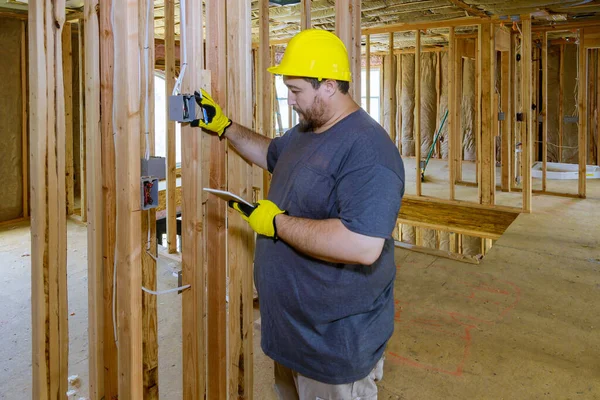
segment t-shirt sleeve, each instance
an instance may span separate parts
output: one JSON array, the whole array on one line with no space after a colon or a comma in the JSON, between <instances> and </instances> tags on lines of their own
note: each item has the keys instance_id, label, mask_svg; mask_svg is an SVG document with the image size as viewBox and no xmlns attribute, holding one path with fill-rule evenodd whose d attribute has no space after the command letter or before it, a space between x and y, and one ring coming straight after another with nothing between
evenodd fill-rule
<instances>
[{"instance_id":1,"label":"t-shirt sleeve","mask_svg":"<svg viewBox=\"0 0 600 400\"><path fill-rule=\"evenodd\" d=\"M404 192L404 183L394 171L380 164L370 164L353 169L343 175L338 184L337 197L340 218L342 222L349 230L366 236L386 238L390 237L396 224L398 212L400 208L402 196Z\"/></svg>"},{"instance_id":2,"label":"t-shirt sleeve","mask_svg":"<svg viewBox=\"0 0 600 400\"><path fill-rule=\"evenodd\" d=\"M272 174L279 157L289 142L292 135L292 131L288 131L282 136L274 138L269 145L267 155L267 167L269 172Z\"/></svg>"}]
</instances>

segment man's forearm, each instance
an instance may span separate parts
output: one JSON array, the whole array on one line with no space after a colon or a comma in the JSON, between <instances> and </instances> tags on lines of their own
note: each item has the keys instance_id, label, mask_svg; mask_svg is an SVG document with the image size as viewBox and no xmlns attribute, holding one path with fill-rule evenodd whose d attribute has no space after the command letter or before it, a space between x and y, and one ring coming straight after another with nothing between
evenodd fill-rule
<instances>
[{"instance_id":1,"label":"man's forearm","mask_svg":"<svg viewBox=\"0 0 600 400\"><path fill-rule=\"evenodd\" d=\"M297 250L314 258L336 263L359 264L369 265L375 262L380 256L384 243L384 239L367 236L355 233L347 229L339 219L317 220L293 217L282 214L276 216L276 224L278 237Z\"/></svg>"},{"instance_id":2,"label":"man's forearm","mask_svg":"<svg viewBox=\"0 0 600 400\"><path fill-rule=\"evenodd\" d=\"M270 139L234 122L225 131L224 136L242 156L251 162L266 170L267 168L267 155L268 149L271 139Z\"/></svg>"}]
</instances>

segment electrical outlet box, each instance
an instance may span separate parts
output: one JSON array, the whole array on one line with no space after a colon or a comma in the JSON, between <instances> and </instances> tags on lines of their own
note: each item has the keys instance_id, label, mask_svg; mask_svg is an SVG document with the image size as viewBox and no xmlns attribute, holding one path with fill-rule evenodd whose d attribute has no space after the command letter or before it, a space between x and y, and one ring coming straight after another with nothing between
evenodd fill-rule
<instances>
[{"instance_id":1,"label":"electrical outlet box","mask_svg":"<svg viewBox=\"0 0 600 400\"><path fill-rule=\"evenodd\" d=\"M565 116L564 119L564 123L578 123L578 117L576 116Z\"/></svg>"},{"instance_id":2,"label":"electrical outlet box","mask_svg":"<svg viewBox=\"0 0 600 400\"><path fill-rule=\"evenodd\" d=\"M147 160L144 158L141 159L141 176L149 177L153 177L159 180L166 179L166 157L156 157L152 156Z\"/></svg>"},{"instance_id":3,"label":"electrical outlet box","mask_svg":"<svg viewBox=\"0 0 600 400\"><path fill-rule=\"evenodd\" d=\"M499 112L498 115L498 121L504 121L505 119L505 113L503 112Z\"/></svg>"},{"instance_id":4,"label":"electrical outlet box","mask_svg":"<svg viewBox=\"0 0 600 400\"><path fill-rule=\"evenodd\" d=\"M521 122L524 120L523 115L523 113L516 113L516 121Z\"/></svg>"},{"instance_id":5,"label":"electrical outlet box","mask_svg":"<svg viewBox=\"0 0 600 400\"><path fill-rule=\"evenodd\" d=\"M182 122L192 122L195 118L196 104L195 100L194 95L184 94L176 95L169 96L169 120L173 121Z\"/></svg>"},{"instance_id":6,"label":"electrical outlet box","mask_svg":"<svg viewBox=\"0 0 600 400\"><path fill-rule=\"evenodd\" d=\"M141 209L144 210L152 209L157 207L159 202L158 193L159 183L158 179L154 177L150 177L146 176L141 178Z\"/></svg>"}]
</instances>

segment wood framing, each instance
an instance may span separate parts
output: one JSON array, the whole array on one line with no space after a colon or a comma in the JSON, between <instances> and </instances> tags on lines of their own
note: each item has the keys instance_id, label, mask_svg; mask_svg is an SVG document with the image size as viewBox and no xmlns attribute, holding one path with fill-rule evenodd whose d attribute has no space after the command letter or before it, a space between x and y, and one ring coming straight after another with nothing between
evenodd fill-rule
<instances>
[{"instance_id":1,"label":"wood framing","mask_svg":"<svg viewBox=\"0 0 600 400\"><path fill-rule=\"evenodd\" d=\"M586 198L586 175L587 153L587 122L588 118L587 111L587 87L585 83L587 82L587 50L585 46L580 44L578 47L578 119L578 152L579 164L578 187L578 194L580 198ZM585 38L585 29L579 29L579 38Z\"/></svg>"},{"instance_id":2,"label":"wood framing","mask_svg":"<svg viewBox=\"0 0 600 400\"><path fill-rule=\"evenodd\" d=\"M445 28L463 26L475 26L487 21L488 20L477 17L466 17L464 18L459 18L451 20L441 21L433 21L421 23L406 23L392 24L380 27L366 28L362 30L362 34L376 34L394 32L401 32L439 28Z\"/></svg>"},{"instance_id":3,"label":"wood framing","mask_svg":"<svg viewBox=\"0 0 600 400\"><path fill-rule=\"evenodd\" d=\"M339 0L335 2L335 33L344 43L348 52L352 77L352 81L350 84L350 94L359 105L361 98L361 30L360 26L361 22L361 4L360 0Z\"/></svg>"},{"instance_id":4,"label":"wood framing","mask_svg":"<svg viewBox=\"0 0 600 400\"><path fill-rule=\"evenodd\" d=\"M86 138L85 97L85 77L86 73L85 66L85 23L83 18L79 22L78 36L79 50L79 100L80 124L79 128L80 152L79 156L80 160L80 171L79 175L80 185L80 213L82 222L87 222L87 185L86 181L87 175L86 170L87 166L86 157L86 150L87 142Z\"/></svg>"},{"instance_id":5,"label":"wood framing","mask_svg":"<svg viewBox=\"0 0 600 400\"><path fill-rule=\"evenodd\" d=\"M302 30L311 28L311 5L312 1L310 0L301 0L301 25L300 25ZM268 17L267 19L267 24L268 22Z\"/></svg>"},{"instance_id":6,"label":"wood framing","mask_svg":"<svg viewBox=\"0 0 600 400\"><path fill-rule=\"evenodd\" d=\"M203 166L203 143L204 135L195 128L183 125L181 129L182 163L182 283L192 285L189 289L184 290L182 296L183 396L184 400L204 399L206 395L206 335L205 324L206 284L205 275L206 239L203 227L204 222L202 166ZM182 39L181 46L187 48L187 65L195 67L186 69L181 89L183 93L192 93L205 84L202 67L204 63L203 52L203 8L201 0L187 0L185 6L186 22L181 24ZM215 40L206 42L215 45ZM221 266L212 266L216 269L221 269Z\"/></svg>"},{"instance_id":7,"label":"wood framing","mask_svg":"<svg viewBox=\"0 0 600 400\"><path fill-rule=\"evenodd\" d=\"M387 95L388 93L389 111L389 131L388 133L393 142L397 144L396 110L397 101L396 98L396 82L398 78L396 71L396 64L393 51L394 39L393 33L389 33L388 41L389 49L388 59L389 71L389 81L387 82L388 88ZM367 97L371 94L369 93Z\"/></svg>"},{"instance_id":8,"label":"wood framing","mask_svg":"<svg viewBox=\"0 0 600 400\"><path fill-rule=\"evenodd\" d=\"M510 69L512 53L512 46L509 46L508 51L501 52L501 109L505 119L501 123L501 187L502 191L511 192L512 147L513 149L511 132L512 132L511 76L512 77Z\"/></svg>"},{"instance_id":9,"label":"wood framing","mask_svg":"<svg viewBox=\"0 0 600 400\"><path fill-rule=\"evenodd\" d=\"M489 19L489 17L485 12L467 4L464 1L460 0L449 0L452 4L466 11L469 15L474 16L481 17L479 18Z\"/></svg>"},{"instance_id":10,"label":"wood framing","mask_svg":"<svg viewBox=\"0 0 600 400\"><path fill-rule=\"evenodd\" d=\"M415 159L416 171L416 195L421 196L421 169L420 165L421 155L421 50L421 33L419 29L415 33L415 82L414 130Z\"/></svg>"},{"instance_id":11,"label":"wood framing","mask_svg":"<svg viewBox=\"0 0 600 400\"><path fill-rule=\"evenodd\" d=\"M583 37L584 46L586 49L595 48L600 48L600 29L597 27L600 22L599 20L595 27L585 28L585 33L580 35Z\"/></svg>"},{"instance_id":12,"label":"wood framing","mask_svg":"<svg viewBox=\"0 0 600 400\"><path fill-rule=\"evenodd\" d=\"M521 139L522 145L521 170L522 184L523 204L522 202L523 211L528 212L532 212L532 186L531 167L532 141L534 125L532 115L532 91L531 80L533 72L532 69L532 46L531 23L531 19L527 19L522 22L522 82L522 100L523 124L525 124L525 133Z\"/></svg>"},{"instance_id":13,"label":"wood framing","mask_svg":"<svg viewBox=\"0 0 600 400\"><path fill-rule=\"evenodd\" d=\"M366 47L365 52L366 50L365 66L366 70L365 83L366 92L365 96L365 106L367 113L370 113L370 108L371 78L371 54L370 35L366 34Z\"/></svg>"},{"instance_id":14,"label":"wood framing","mask_svg":"<svg viewBox=\"0 0 600 400\"><path fill-rule=\"evenodd\" d=\"M492 27L494 34L495 46L495 50L503 52L509 51L511 43L511 34L510 29L502 26Z\"/></svg>"},{"instance_id":15,"label":"wood framing","mask_svg":"<svg viewBox=\"0 0 600 400\"><path fill-rule=\"evenodd\" d=\"M257 53L257 85L256 96L258 105L256 123L257 131L263 135L269 137L273 137L273 133L271 121L273 116L273 102L272 89L274 81L273 76L266 70L270 64L271 53L269 43L269 4L268 0L259 0L259 45ZM263 192L263 198L266 198L269 190L270 178L270 173L267 171L263 171L263 182L262 186Z\"/></svg>"},{"instance_id":16,"label":"wood framing","mask_svg":"<svg viewBox=\"0 0 600 400\"><path fill-rule=\"evenodd\" d=\"M140 166L140 133L142 128L141 113L141 88L131 82L140 82L140 59L142 52L139 43L139 15L142 10L138 2L123 2L113 1L114 23L114 100L116 188L116 211L118 224L116 229L117 325L118 347L118 396L123 399L143 399L142 348L142 276L140 244L142 243L141 233Z\"/></svg>"},{"instance_id":17,"label":"wood framing","mask_svg":"<svg viewBox=\"0 0 600 400\"><path fill-rule=\"evenodd\" d=\"M27 27L25 21L21 21L21 64L20 68L21 76L21 109L22 113L21 124L22 129L21 133L22 143L21 141L22 171L22 176L23 198L22 202L23 218L29 217L29 147L28 108L28 85L27 62L27 35L26 37ZM67 133L66 143L69 144L68 131ZM72 130L71 132L71 145L72 143ZM68 148L66 157L68 157ZM72 151L71 156L72 159Z\"/></svg>"},{"instance_id":18,"label":"wood framing","mask_svg":"<svg viewBox=\"0 0 600 400\"><path fill-rule=\"evenodd\" d=\"M28 20L29 62L29 109L31 153L31 280L32 344L32 381L31 390L33 398L43 400L63 398L67 390L68 342L67 278L66 271L66 210L64 101L62 73L62 51L61 35L65 20L65 4L63 0L52 3L46 2L33 2L29 8Z\"/></svg>"},{"instance_id":19,"label":"wood framing","mask_svg":"<svg viewBox=\"0 0 600 400\"><path fill-rule=\"evenodd\" d=\"M455 52L456 52L455 59L454 81L455 91L454 97L456 106L453 121L454 119L454 143L455 143L453 156L455 169L453 183L454 184L462 180L462 156L463 152L462 141L463 136L462 131L462 114L461 116L462 104L463 66L463 59L465 43L465 40L461 39L456 39Z\"/></svg>"},{"instance_id":20,"label":"wood framing","mask_svg":"<svg viewBox=\"0 0 600 400\"><path fill-rule=\"evenodd\" d=\"M87 205L82 203L81 207L89 210L87 217L88 302L88 329L90 386L90 394L93 398L102 394L104 385L103 350L103 322L104 307L103 264L103 249L102 168L102 140L100 132L100 63L99 23L96 9L99 0L87 0L84 4L84 45L85 53L81 56L86 66L82 84L85 90L85 97L88 101L84 111L86 132L86 148L90 150L86 158L87 165L85 170L88 175L85 179L87 185L86 192Z\"/></svg>"},{"instance_id":21,"label":"wood framing","mask_svg":"<svg viewBox=\"0 0 600 400\"><path fill-rule=\"evenodd\" d=\"M176 186L176 129L175 122L166 118L166 158L167 166L166 170L167 174L166 179L166 205L167 247L169 253L177 253L177 205L175 196ZM175 0L165 0L165 78L166 96L171 95L175 84L176 76L175 35ZM168 102L165 102L166 111L168 116Z\"/></svg>"},{"instance_id":22,"label":"wood framing","mask_svg":"<svg viewBox=\"0 0 600 400\"><path fill-rule=\"evenodd\" d=\"M546 192L547 186L547 160L548 122L548 48L548 36L547 32L543 32L542 49L542 54L541 58L542 66L542 97L543 95L542 104L542 108L541 112L543 120L542 156L542 162L543 166L542 173L542 190Z\"/></svg>"},{"instance_id":23,"label":"wood framing","mask_svg":"<svg viewBox=\"0 0 600 400\"><path fill-rule=\"evenodd\" d=\"M448 169L449 177L448 181L449 187L449 199L454 201L455 195L455 164L456 160L454 155L456 151L455 146L459 145L456 141L456 124L455 120L457 112L456 108L458 108L456 102L456 84L455 75L457 67L456 46L455 31L454 27L449 27L449 34L448 59L448 70L447 74L448 90L448 136Z\"/></svg>"},{"instance_id":24,"label":"wood framing","mask_svg":"<svg viewBox=\"0 0 600 400\"><path fill-rule=\"evenodd\" d=\"M563 101L564 93L564 66L565 44L560 44L559 63L559 123L558 150L558 162L562 162L563 133L564 129L564 99Z\"/></svg>"},{"instance_id":25,"label":"wood framing","mask_svg":"<svg viewBox=\"0 0 600 400\"><path fill-rule=\"evenodd\" d=\"M235 210L229 209L228 230L229 302L229 328L228 332L229 342L229 395L241 398L252 398L253 376L253 286L252 273L254 249L254 232ZM250 2L227 0L227 30L228 34L227 49L227 109L229 117L246 127L252 127L250 58L251 44L251 25ZM252 166L234 151L229 151L227 160L228 186L229 190L240 195L248 200L252 200ZM222 341L218 336L215 340Z\"/></svg>"},{"instance_id":26,"label":"wood framing","mask_svg":"<svg viewBox=\"0 0 600 400\"><path fill-rule=\"evenodd\" d=\"M497 120L497 111L495 112L493 105L493 94L495 78L494 65L495 47L491 23L479 25L479 36L478 41L479 49L478 53L480 61L478 64L479 70L477 75L479 81L477 99L478 104L477 108L480 133L478 143L478 163L480 166L478 169L478 194L480 204L493 205L495 202L495 138L493 126Z\"/></svg>"},{"instance_id":27,"label":"wood framing","mask_svg":"<svg viewBox=\"0 0 600 400\"><path fill-rule=\"evenodd\" d=\"M73 214L74 206L74 165L73 154L73 121L72 84L73 76L72 71L73 67L72 58L72 31L70 23L65 23L62 35L62 55L64 90L65 112L65 132L66 136L65 140L66 148L66 152L65 156L66 162L66 197L67 215Z\"/></svg>"},{"instance_id":28,"label":"wood framing","mask_svg":"<svg viewBox=\"0 0 600 400\"><path fill-rule=\"evenodd\" d=\"M111 9L113 1L99 1L99 20L100 82L100 133L102 141L102 183L103 191L102 212L103 222L102 226L103 286L104 303L101 316L96 314L97 325L102 321L102 331L95 338L99 352L94 358L90 355L89 363L90 367L89 395L91 400L111 399L118 398L118 362L117 345L115 341L115 334L113 301L116 290L114 277L115 267L116 232L117 227L116 212L116 196L115 147L113 133L113 114L114 42L113 29L111 21ZM97 368L94 382L92 382L91 368ZM90 341L90 350L92 345Z\"/></svg>"}]
</instances>

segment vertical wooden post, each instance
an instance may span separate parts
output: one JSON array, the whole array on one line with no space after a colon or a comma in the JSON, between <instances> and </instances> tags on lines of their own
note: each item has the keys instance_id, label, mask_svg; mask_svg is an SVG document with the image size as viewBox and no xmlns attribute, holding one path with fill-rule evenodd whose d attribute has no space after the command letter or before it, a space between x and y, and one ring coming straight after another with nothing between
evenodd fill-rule
<instances>
[{"instance_id":1,"label":"vertical wooden post","mask_svg":"<svg viewBox=\"0 0 600 400\"><path fill-rule=\"evenodd\" d=\"M403 86L402 85L402 54L398 54L398 60L397 67L398 67L396 75L397 77L397 90L396 94L397 104L400 107L396 109L397 131L397 147L400 155L402 152L402 102L401 102ZM370 96L370 90L369 93Z\"/></svg>"},{"instance_id":2,"label":"vertical wooden post","mask_svg":"<svg viewBox=\"0 0 600 400\"><path fill-rule=\"evenodd\" d=\"M564 132L564 107L563 103L564 91L564 55L565 45L561 43L560 47L559 60L559 126L558 149L558 162L562 164L563 130Z\"/></svg>"},{"instance_id":3,"label":"vertical wooden post","mask_svg":"<svg viewBox=\"0 0 600 400\"><path fill-rule=\"evenodd\" d=\"M463 149L462 140L463 136L462 131L462 112L462 96L463 74L463 52L464 40L456 40L455 51L456 54L454 62L456 63L454 72L455 98L454 131L455 131L454 144L454 154L453 152L455 171L453 185L458 181L462 180L462 159Z\"/></svg>"},{"instance_id":4,"label":"vertical wooden post","mask_svg":"<svg viewBox=\"0 0 600 400\"><path fill-rule=\"evenodd\" d=\"M479 137L477 142L478 152L478 183L479 200L480 204L491 205L495 204L495 138L493 125L497 120L497 112L494 112L493 101L493 91L495 79L494 66L493 58L495 54L494 34L490 23L486 23L479 26L478 45L478 55L479 59L478 66L479 70L477 74L478 78L477 111L479 116L478 120L480 124L478 127L479 133Z\"/></svg>"},{"instance_id":5,"label":"vertical wooden post","mask_svg":"<svg viewBox=\"0 0 600 400\"><path fill-rule=\"evenodd\" d=\"M64 398L67 388L68 343L67 277L66 272L66 212L64 99L62 73L62 53L61 34L65 19L65 3L61 0L54 3L44 2L34 2L30 5L28 17L29 41L29 100L31 105L29 109L31 142L31 254L32 348L32 398L43 400Z\"/></svg>"},{"instance_id":6,"label":"vertical wooden post","mask_svg":"<svg viewBox=\"0 0 600 400\"><path fill-rule=\"evenodd\" d=\"M152 156L155 152L154 77L154 12L153 0L140 0L138 41L141 51L140 68L142 73L140 82L142 95L141 110L142 128L140 132L140 154ZM157 302L157 296L144 291L142 295L142 338L143 400L157 400L159 395L158 378L158 347ZM157 291L157 281L156 258L157 254L156 231L156 209L141 210L141 239L140 243L142 268L142 287L153 291Z\"/></svg>"},{"instance_id":7,"label":"vertical wooden post","mask_svg":"<svg viewBox=\"0 0 600 400\"><path fill-rule=\"evenodd\" d=\"M167 241L168 253L177 253L177 238L176 181L176 129L175 122L166 118L166 158L167 166L166 170L167 174L166 179L166 215ZM166 96L171 95L174 87L176 78L175 41L175 0L165 0L165 78ZM165 102L166 113L168 113L168 102Z\"/></svg>"},{"instance_id":8,"label":"vertical wooden post","mask_svg":"<svg viewBox=\"0 0 600 400\"><path fill-rule=\"evenodd\" d=\"M337 0L335 3L335 20L336 34L344 43L348 53L352 75L352 81L350 85L350 94L359 105L361 98L361 64L360 60L361 56L361 4L360 0Z\"/></svg>"},{"instance_id":9,"label":"vertical wooden post","mask_svg":"<svg viewBox=\"0 0 600 400\"><path fill-rule=\"evenodd\" d=\"M312 28L311 27L311 5L312 1L310 0L301 0L301 30L308 29Z\"/></svg>"},{"instance_id":10,"label":"vertical wooden post","mask_svg":"<svg viewBox=\"0 0 600 400\"><path fill-rule=\"evenodd\" d=\"M182 276L183 284L191 284L190 288L182 293L183 400L203 399L206 395L206 366L205 353L206 349L205 326L206 321L205 306L206 302L205 267L205 237L203 233L203 196L201 175L207 174L200 169L203 165L203 144L204 134L191 126L181 126L182 164ZM181 33L185 31L186 39L181 41L182 57L185 46L187 50L187 67L182 84L182 93L192 93L202 87L205 80L202 72L203 60L203 9L201 0L187 0L185 9L186 23L181 25ZM207 21L211 20L211 14L207 6ZM212 266L218 270L223 269L223 264ZM214 40L207 40L207 44L216 45ZM222 328L214 326L222 333ZM218 4L211 0L210 5ZM219 248L213 251L223 251ZM214 29L208 26L207 30Z\"/></svg>"},{"instance_id":11,"label":"vertical wooden post","mask_svg":"<svg viewBox=\"0 0 600 400\"><path fill-rule=\"evenodd\" d=\"M27 89L28 85L27 66L27 40L26 33L27 27L25 21L22 21L21 26L21 91L22 129L21 133L22 141L22 175L23 197L22 203L23 213L23 217L27 218L29 215L29 165L28 116L28 94ZM71 132L71 150L72 148L72 130ZM68 132L66 142L68 143ZM72 158L72 149L71 151L71 160Z\"/></svg>"},{"instance_id":12,"label":"vertical wooden post","mask_svg":"<svg viewBox=\"0 0 600 400\"><path fill-rule=\"evenodd\" d=\"M271 123L273 115L273 103L272 88L274 80L272 76L267 70L270 63L269 28L269 4L268 0L259 0L259 46L257 54L258 59L257 76L257 96L258 102L257 123L257 131L263 135L268 137L272 137ZM263 197L266 198L269 190L270 176L269 171L263 171Z\"/></svg>"},{"instance_id":13,"label":"vertical wooden post","mask_svg":"<svg viewBox=\"0 0 600 400\"><path fill-rule=\"evenodd\" d=\"M449 27L449 34L448 59L448 71L447 75L448 85L448 112L449 118L447 122L448 124L448 153L449 193L449 199L454 201L455 197L455 156L454 158L456 142L456 108L456 82L455 78L456 66L456 48L455 31L454 27Z\"/></svg>"},{"instance_id":14,"label":"vertical wooden post","mask_svg":"<svg viewBox=\"0 0 600 400\"><path fill-rule=\"evenodd\" d=\"M511 135L512 123L511 92L510 88L511 84L510 64L512 51L510 49L513 48L509 45L509 50L501 52L501 108L504 115L504 119L501 123L501 171L501 189L506 192L511 192L511 165L512 143Z\"/></svg>"},{"instance_id":15,"label":"vertical wooden post","mask_svg":"<svg viewBox=\"0 0 600 400\"><path fill-rule=\"evenodd\" d=\"M534 126L532 115L532 87L531 83L532 75L532 50L531 19L528 17L522 21L522 34L523 38L522 47L522 98L523 122L525 125L525 133L521 139L522 143L521 172L522 179L523 211L528 212L532 212L532 190L531 167L532 143L532 138Z\"/></svg>"},{"instance_id":16,"label":"vertical wooden post","mask_svg":"<svg viewBox=\"0 0 600 400\"><path fill-rule=\"evenodd\" d=\"M228 221L229 234L228 238L229 298L229 395L241 398L251 398L253 375L253 349L252 345L253 303L252 268L254 241L254 233L236 211L231 209ZM251 49L250 2L227 0L227 31L228 35L227 46L227 74L228 78L227 97L227 108L230 118L244 126L250 127L252 123L251 102L250 49ZM229 189L247 199L252 199L252 165L249 164L235 152L229 152L227 163ZM217 337L216 341L221 342L223 338ZM210 396L208 398L222 398Z\"/></svg>"},{"instance_id":17,"label":"vertical wooden post","mask_svg":"<svg viewBox=\"0 0 600 400\"><path fill-rule=\"evenodd\" d=\"M97 12L98 0L87 0L84 4L84 53L81 58L86 66L85 71L85 76L81 77L87 103L84 110L86 133L86 148L90 150L86 158L87 165L85 169L89 175L84 179L87 185L86 194L87 204L82 203L80 207L88 209L87 237L88 281L88 330L90 385L90 396L99 399L104 396L103 339L104 293L103 278L103 243L102 172L102 139L100 135L100 59L99 24Z\"/></svg>"},{"instance_id":18,"label":"vertical wooden post","mask_svg":"<svg viewBox=\"0 0 600 400\"><path fill-rule=\"evenodd\" d=\"M140 61L142 56L138 38L139 30L139 13L143 11L137 2L124 2L114 1L112 5L114 16L114 61L115 79L114 84L115 94L114 98L115 134L116 198L117 228L116 232L117 320L118 344L118 391L120 399L143 399L142 352L142 297L141 238L140 161L141 157L140 150L141 112Z\"/></svg>"},{"instance_id":19,"label":"vertical wooden post","mask_svg":"<svg viewBox=\"0 0 600 400\"><path fill-rule=\"evenodd\" d=\"M394 36L393 32L390 32L388 41L389 45L389 52L388 56L389 60L389 71L390 71L388 84L389 86L388 91L389 111L389 135L393 142L397 144L396 114L396 86L397 74L393 73L396 71L395 65L393 48L394 44Z\"/></svg>"},{"instance_id":20,"label":"vertical wooden post","mask_svg":"<svg viewBox=\"0 0 600 400\"><path fill-rule=\"evenodd\" d=\"M436 124L440 124L440 119L441 111L440 107L441 87L441 74L442 70L441 61L441 53L436 51L436 64L435 77L436 99L436 119L435 117ZM435 145L435 153L438 158L442 158L441 151L441 142L439 139ZM435 138L435 132L434 135Z\"/></svg>"},{"instance_id":21,"label":"vertical wooden post","mask_svg":"<svg viewBox=\"0 0 600 400\"><path fill-rule=\"evenodd\" d=\"M87 175L86 170L87 166L86 157L87 152L86 147L87 143L86 134L86 128L85 107L86 103L85 94L85 77L86 73L85 66L85 21L80 18L78 31L79 37L79 89L80 131L80 155L79 153L80 161L80 213L82 222L87 222L87 186L86 181Z\"/></svg>"},{"instance_id":22,"label":"vertical wooden post","mask_svg":"<svg viewBox=\"0 0 600 400\"><path fill-rule=\"evenodd\" d=\"M597 56L596 61L597 68L596 69L596 77L597 81L596 86L597 91L596 96L596 116L595 120L596 128L596 164L600 167L600 49L596 49Z\"/></svg>"},{"instance_id":23,"label":"vertical wooden post","mask_svg":"<svg viewBox=\"0 0 600 400\"><path fill-rule=\"evenodd\" d=\"M548 130L548 77L548 37L547 32L543 32L542 51L542 97L543 95L542 104L543 132L542 143L542 162L543 166L542 177L542 190L546 192L547 182L547 152Z\"/></svg>"},{"instance_id":24,"label":"vertical wooden post","mask_svg":"<svg viewBox=\"0 0 600 400\"><path fill-rule=\"evenodd\" d=\"M73 121L72 90L72 32L70 23L66 23L63 29L62 40L62 58L64 82L65 104L66 153L66 189L67 215L73 214L74 204L74 184L73 179L74 175L73 150Z\"/></svg>"},{"instance_id":25,"label":"vertical wooden post","mask_svg":"<svg viewBox=\"0 0 600 400\"><path fill-rule=\"evenodd\" d=\"M366 93L365 104L367 113L370 113L370 107L371 79L370 75L371 73L371 63L370 36L368 33L366 36L366 60L365 64L366 70L365 83Z\"/></svg>"},{"instance_id":26,"label":"vertical wooden post","mask_svg":"<svg viewBox=\"0 0 600 400\"><path fill-rule=\"evenodd\" d=\"M414 119L414 134L415 154L416 176L416 195L421 197L421 169L420 165L421 157L421 77L421 34L420 30L416 30L415 35L415 96Z\"/></svg>"},{"instance_id":27,"label":"vertical wooden post","mask_svg":"<svg viewBox=\"0 0 600 400\"><path fill-rule=\"evenodd\" d=\"M579 165L578 188L578 194L580 198L586 198L586 175L587 153L587 88L586 84L587 80L587 50L584 45L584 30L582 27L579 32L578 59L579 57L578 85L578 143Z\"/></svg>"},{"instance_id":28,"label":"vertical wooden post","mask_svg":"<svg viewBox=\"0 0 600 400\"><path fill-rule=\"evenodd\" d=\"M99 26L100 40L99 44L100 58L100 124L102 144L102 158L103 216L102 233L103 257L103 284L104 306L102 312L102 333L95 338L99 343L95 346L103 346L103 351L94 358L90 357L90 372L92 363L98 368L97 381L92 382L92 372L90 378L89 392L91 400L114 399L118 397L118 361L117 346L114 333L116 328L113 323L113 295L116 291L114 276L116 240L116 192L115 147L113 133L113 112L114 46L113 27L111 21L111 11L113 0L97 2L100 8L99 17ZM96 319L101 317L96 314Z\"/></svg>"}]
</instances>

